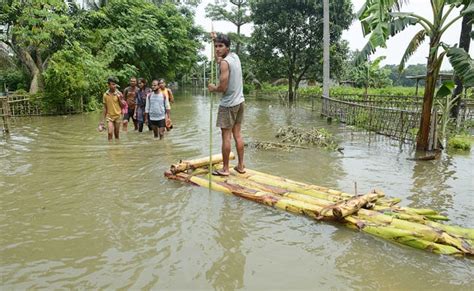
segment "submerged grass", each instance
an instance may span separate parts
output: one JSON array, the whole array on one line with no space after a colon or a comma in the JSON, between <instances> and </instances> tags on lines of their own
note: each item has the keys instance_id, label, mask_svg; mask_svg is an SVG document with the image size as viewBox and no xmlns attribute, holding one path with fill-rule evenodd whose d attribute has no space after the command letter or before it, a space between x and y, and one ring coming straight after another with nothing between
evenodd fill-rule
<instances>
[{"instance_id":1,"label":"submerged grass","mask_svg":"<svg viewBox=\"0 0 474 291\"><path fill-rule=\"evenodd\" d=\"M327 130L323 128L317 128L313 127L309 129L300 128L292 126L288 126L279 128L276 137L280 139L283 143L304 144L309 144L314 145L332 150L338 149L338 143L332 134Z\"/></svg>"},{"instance_id":2,"label":"submerged grass","mask_svg":"<svg viewBox=\"0 0 474 291\"><path fill-rule=\"evenodd\" d=\"M448 149L450 149L458 151L470 151L471 148L472 138L466 135L457 135L455 136L450 138L448 142Z\"/></svg>"}]
</instances>

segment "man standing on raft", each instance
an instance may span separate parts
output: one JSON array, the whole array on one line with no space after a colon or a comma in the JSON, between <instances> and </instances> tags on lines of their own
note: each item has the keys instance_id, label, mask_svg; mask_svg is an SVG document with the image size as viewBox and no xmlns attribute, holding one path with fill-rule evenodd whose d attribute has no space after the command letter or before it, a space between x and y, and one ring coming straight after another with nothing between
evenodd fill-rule
<instances>
[{"instance_id":1,"label":"man standing on raft","mask_svg":"<svg viewBox=\"0 0 474 291\"><path fill-rule=\"evenodd\" d=\"M246 172L243 161L244 155L244 143L241 134L241 125L243 120L244 106L242 71L239 57L234 53L229 51L231 42L227 35L212 32L211 37L214 43L216 60L219 65L220 76L218 85L210 84L208 86L209 92L223 92L218 112L216 126L221 128L222 144L223 168L212 173L214 175L227 176L230 174L229 169L229 158L231 150L231 138L234 137L238 158L238 165L233 169L242 174Z\"/></svg>"}]
</instances>

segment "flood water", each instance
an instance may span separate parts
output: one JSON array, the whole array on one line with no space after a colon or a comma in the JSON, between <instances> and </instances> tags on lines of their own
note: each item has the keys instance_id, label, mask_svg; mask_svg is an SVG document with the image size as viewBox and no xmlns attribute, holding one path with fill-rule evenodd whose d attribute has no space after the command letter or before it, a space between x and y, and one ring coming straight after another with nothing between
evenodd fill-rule
<instances>
[{"instance_id":1,"label":"flood water","mask_svg":"<svg viewBox=\"0 0 474 291\"><path fill-rule=\"evenodd\" d=\"M161 289L314 289L463 290L474 290L474 260L437 255L398 245L334 224L318 222L229 195L165 179L162 173L178 160L207 156L209 152L209 97L197 92L186 91L177 95L171 112L175 127L162 141L153 139L150 133L122 132L120 142L107 142L106 133L96 132L99 113L67 116L15 119L10 137L0 136L0 265L1 289ZM449 216L452 224L473 228L474 198L474 154L445 154L437 161L410 161L411 149L387 138L354 130L335 124L328 125L319 115L319 111L308 110L308 103L291 109L275 100L247 99L243 133L246 141L277 141L274 137L278 127L293 125L301 127L324 126L338 136L344 149L343 154L316 148L289 151L246 149L246 167L272 174L354 193L354 181L360 194L377 187L390 196L402 198L402 206L436 208ZM214 128L212 145L216 154L220 152L220 131Z\"/></svg>"}]
</instances>

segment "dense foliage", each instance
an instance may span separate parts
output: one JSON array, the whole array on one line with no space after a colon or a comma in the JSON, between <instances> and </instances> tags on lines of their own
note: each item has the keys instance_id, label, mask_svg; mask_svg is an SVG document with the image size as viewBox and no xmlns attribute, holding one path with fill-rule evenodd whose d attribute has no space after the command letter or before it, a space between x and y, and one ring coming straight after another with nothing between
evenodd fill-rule
<instances>
[{"instance_id":1,"label":"dense foliage","mask_svg":"<svg viewBox=\"0 0 474 291\"><path fill-rule=\"evenodd\" d=\"M291 100L301 81L313 67L322 67L322 61L323 12L322 1L251 1L251 8L252 16L254 23L254 29L251 40L252 44L251 52L256 64L257 75L264 79L284 77L288 79L288 93ZM330 2L330 17L331 27L330 36L332 45L337 47L343 30L348 28L353 19L351 2L347 0L338 0Z\"/></svg>"},{"instance_id":2,"label":"dense foliage","mask_svg":"<svg viewBox=\"0 0 474 291\"><path fill-rule=\"evenodd\" d=\"M372 61L367 61L363 63L359 64L355 66L351 66L349 72L349 78L353 83L354 86L360 88L366 88L366 91L369 87L374 88L381 88L386 87L392 85L392 81L389 77L390 71L384 68L380 68L380 63L385 57L380 57Z\"/></svg>"},{"instance_id":3,"label":"dense foliage","mask_svg":"<svg viewBox=\"0 0 474 291\"><path fill-rule=\"evenodd\" d=\"M381 95L404 96L415 96L415 87L388 86L381 88L368 88L367 94L372 95ZM361 95L365 94L365 89L348 86L330 86L330 95L337 96L351 94ZM257 93L260 95L280 93L280 94L288 90L285 85L277 86L273 86L267 83L264 83L261 90ZM314 96L312 95L320 96L322 93L322 88L319 86L311 86L307 87L299 88L298 93L303 96ZM418 95L423 95L423 88L420 87Z\"/></svg>"},{"instance_id":4,"label":"dense foliage","mask_svg":"<svg viewBox=\"0 0 474 291\"><path fill-rule=\"evenodd\" d=\"M388 39L404 30L407 26L416 25L420 29L408 43L405 52L401 58L399 69L402 70L408 60L416 51L425 40L429 40L429 53L427 57L427 74L425 84L424 98L419 133L417 141L417 150L428 150L429 129L431 122L431 114L436 84L443 59L447 56L459 79L463 79L466 84L474 83L474 60L471 59L467 50L450 46L442 42L443 35L449 27L463 18L472 19L474 12L474 1L468 0L447 0L429 1L430 6L434 18L431 20L411 12L400 12L401 6L406 1L396 0L366 0L358 15L364 36L369 36L369 40L361 52L358 60L364 60L379 47L385 47ZM461 7L461 13L451 18L449 17L456 7Z\"/></svg>"},{"instance_id":5,"label":"dense foliage","mask_svg":"<svg viewBox=\"0 0 474 291\"><path fill-rule=\"evenodd\" d=\"M60 0L5 0L0 5L0 25L4 25L4 29L0 37L0 41L8 46L15 54L17 58L26 69L31 79L30 88L30 93L35 93L43 91L44 87L44 82L42 74L50 57L64 44L67 37L67 31L71 28L72 24L67 14L68 10L64 1Z\"/></svg>"},{"instance_id":6,"label":"dense foliage","mask_svg":"<svg viewBox=\"0 0 474 291\"><path fill-rule=\"evenodd\" d=\"M161 77L172 79L179 78L190 70L197 61L198 52L201 46L199 39L202 33L201 29L194 25L194 15L188 7L167 2L154 4L144 0L117 0L103 1L95 5L89 10L82 10L72 1L67 3L59 0L9 0L1 6L0 23L8 27L2 34L1 42L7 45L15 56L27 70L30 80L30 93L43 92L48 104L60 104L79 100L90 108L94 108L104 89L107 75L117 75L123 86L132 75L149 79ZM1 73L3 79L18 77L19 69L9 74ZM14 90L20 86L11 86Z\"/></svg>"}]
</instances>

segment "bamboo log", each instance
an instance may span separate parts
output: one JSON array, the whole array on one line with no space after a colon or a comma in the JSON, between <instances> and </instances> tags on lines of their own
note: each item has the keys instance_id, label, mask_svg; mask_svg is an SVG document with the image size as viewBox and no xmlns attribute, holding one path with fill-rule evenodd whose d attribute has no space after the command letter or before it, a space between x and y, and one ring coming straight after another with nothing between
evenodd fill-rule
<instances>
[{"instance_id":1,"label":"bamboo log","mask_svg":"<svg viewBox=\"0 0 474 291\"><path fill-rule=\"evenodd\" d=\"M434 220L434 218L439 218L436 220L449 220L447 217L440 214L436 211L431 209L421 209L405 207L398 206L394 205L390 206L376 205L373 209L381 213L386 212L393 212L400 213L417 216L422 216L427 219ZM426 217L428 216L432 217L430 218Z\"/></svg>"},{"instance_id":2,"label":"bamboo log","mask_svg":"<svg viewBox=\"0 0 474 291\"><path fill-rule=\"evenodd\" d=\"M265 184L259 182L269 181L267 180L256 182L244 177L245 174L234 175L231 172L231 175L227 177L212 177L217 181L229 183L237 185L243 185L249 188L256 189L276 194L317 205L324 207L330 210L334 203L342 200L339 198L334 198L334 196L319 192L319 191L303 194L296 192L292 192L282 188ZM401 219L424 224L428 224L426 218L423 216L415 213L409 209L405 210L405 208L397 206L392 208L376 206L374 210L380 209L385 215L390 215L395 217ZM468 237L469 230L463 228L457 227L450 228L443 225L436 225L436 229L442 230L452 235L463 237ZM434 210L422 210L421 213L432 213ZM194 174L201 169L198 169L192 173ZM280 180L279 182L272 185L280 185ZM202 171L203 173L207 173L207 169ZM381 197L380 193L376 193Z\"/></svg>"},{"instance_id":3,"label":"bamboo log","mask_svg":"<svg viewBox=\"0 0 474 291\"><path fill-rule=\"evenodd\" d=\"M428 225L417 223L399 219L392 217L373 211L365 211L364 209L360 209L360 210L356 216L364 220L370 220L370 221L389 226L414 232L422 236L424 240L442 243L444 244L453 246L464 252L464 253L474 255L474 248L462 238L454 236L443 231L438 230L433 228Z\"/></svg>"},{"instance_id":4,"label":"bamboo log","mask_svg":"<svg viewBox=\"0 0 474 291\"><path fill-rule=\"evenodd\" d=\"M222 177L216 176L211 183L211 189L231 194L256 202L275 207L283 210L308 216L319 220L322 219L327 219L334 220L332 213L328 213L322 216L320 213L323 208L317 205L308 203L268 192L259 191L234 184L230 184L222 181ZM170 172L164 173L168 178L187 182L204 187L209 187L209 182L207 179L183 173L179 173L174 175Z\"/></svg>"},{"instance_id":5,"label":"bamboo log","mask_svg":"<svg viewBox=\"0 0 474 291\"><path fill-rule=\"evenodd\" d=\"M419 249L425 250L439 254L456 255L463 255L463 252L455 247L441 244L430 241L425 240L421 238L417 237L410 231L388 226L373 225L369 222L352 217L346 217L345 219L354 225L356 225L361 230L367 233L392 241L405 245Z\"/></svg>"},{"instance_id":6,"label":"bamboo log","mask_svg":"<svg viewBox=\"0 0 474 291\"><path fill-rule=\"evenodd\" d=\"M464 238L468 241L470 240L474 240L474 229L465 228L457 226L447 225L431 221L425 221L425 224L435 229L444 231L450 234ZM474 246L474 244L470 243L471 246Z\"/></svg>"},{"instance_id":7,"label":"bamboo log","mask_svg":"<svg viewBox=\"0 0 474 291\"><path fill-rule=\"evenodd\" d=\"M472 243L474 235L474 230L440 224L426 219L425 215L437 215L435 211L428 209L422 209L402 208L397 206L392 208L382 207L382 213L376 211L360 208L355 211L359 214L346 216L344 221L351 223L366 232L383 237L384 233L394 234L398 232L399 236L388 236L390 240L419 248L430 249L434 252L450 254L474 254ZM333 212L326 209L335 209L334 202L326 199L334 199L338 194L332 195L328 193L302 187L301 183L294 183L288 187L282 180L278 181L271 179L258 179L262 176L248 174L238 175L232 172L230 177L213 177L212 185L205 179L184 173L173 174L169 172L165 174L170 178L188 182L204 187L210 187L214 190L232 194L250 200L295 213L302 214L315 219L326 219L335 220L337 216ZM207 169L201 168L193 174L201 174L208 173ZM378 193L372 193L369 200L374 200L378 198ZM314 197L314 193L325 194L324 198ZM289 191L288 188L299 190L304 193ZM336 205L344 205L343 202Z\"/></svg>"},{"instance_id":8,"label":"bamboo log","mask_svg":"<svg viewBox=\"0 0 474 291\"><path fill-rule=\"evenodd\" d=\"M255 181L261 184L277 187L281 189L304 194L336 202L349 198L354 197L354 195L320 186L308 184L284 178L249 169L246 169L246 174L238 174L239 177ZM393 206L401 201L399 198L382 198L386 195L382 191L375 189L372 192L378 195L379 198L376 202L377 205L385 207ZM216 168L220 167L216 164ZM233 174L233 170L231 170L231 174Z\"/></svg>"},{"instance_id":9,"label":"bamboo log","mask_svg":"<svg viewBox=\"0 0 474 291\"><path fill-rule=\"evenodd\" d=\"M204 157L206 158L201 158L192 160L188 160L180 161L180 163L172 165L170 169L171 173L175 174L181 172L183 172L189 170L193 170L197 168L209 165L209 157ZM212 164L217 164L222 162L223 161L222 154L216 154L211 157L212 161ZM235 155L231 152L229 158L231 160L235 159Z\"/></svg>"},{"instance_id":10,"label":"bamboo log","mask_svg":"<svg viewBox=\"0 0 474 291\"><path fill-rule=\"evenodd\" d=\"M357 196L353 197L348 200L338 203L332 207L332 211L335 217L340 219L347 216L357 212L363 207L364 207L369 203L375 202L378 198L378 195L374 193L364 194L366 195Z\"/></svg>"},{"instance_id":11,"label":"bamboo log","mask_svg":"<svg viewBox=\"0 0 474 291\"><path fill-rule=\"evenodd\" d=\"M231 175L227 177L222 177L214 176L213 179L235 185L243 185L248 188L255 189L280 195L323 207L326 208L322 211L324 212L333 208L335 202L341 201L341 198L334 199L334 196L319 192L305 192L306 194L296 192L288 191L285 189L277 187L284 183L279 181L272 184L277 186L272 186L258 182L270 181L266 180L257 182L245 178L244 175L234 175L231 172ZM444 231L450 235L456 236L464 238L474 237L474 230L467 229L460 227L454 227L433 223L429 224L429 221L424 216L414 213L419 209L405 208L397 206L392 208L376 206L383 210L382 214L394 216L396 218L428 225L439 230ZM429 209L422 209L418 212L425 213L433 213L436 211ZM369 214L374 215L379 213Z\"/></svg>"},{"instance_id":12,"label":"bamboo log","mask_svg":"<svg viewBox=\"0 0 474 291\"><path fill-rule=\"evenodd\" d=\"M291 212L304 215L316 219L328 219L332 220L336 218L332 213L324 210L335 206L328 201L322 201L319 199L302 194L288 192L282 195L255 190L231 182L231 178L227 177L218 177L222 181L216 182L221 186L226 187L232 194L257 202L265 204ZM438 246L439 243L451 246L457 249L456 253L463 253L472 254L472 250L466 242L459 238L453 237L443 232L439 233L427 226L397 220L387 216L388 220L381 214L371 210L360 209L360 212L364 213L366 219L383 228L390 227L395 230L400 230L400 233L405 234L405 238L399 238L395 241L413 246L424 247L437 243L434 247L438 250L454 250L442 246ZM376 199L377 195L372 194L372 197L366 197L367 200ZM203 187L207 186L206 179L202 179ZM378 230L368 229L368 231L376 232ZM383 233L382 229L377 232ZM271 204L264 201L271 201Z\"/></svg>"}]
</instances>

